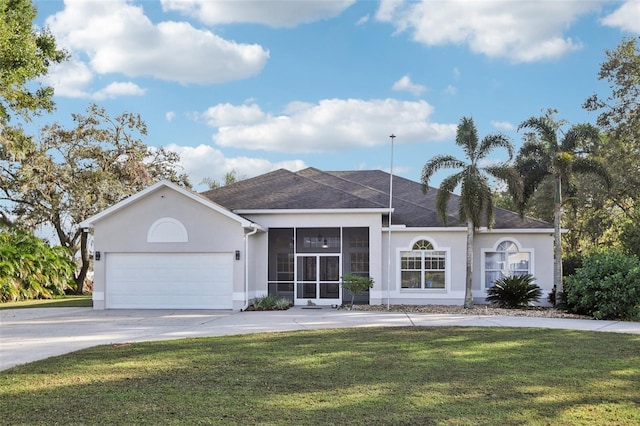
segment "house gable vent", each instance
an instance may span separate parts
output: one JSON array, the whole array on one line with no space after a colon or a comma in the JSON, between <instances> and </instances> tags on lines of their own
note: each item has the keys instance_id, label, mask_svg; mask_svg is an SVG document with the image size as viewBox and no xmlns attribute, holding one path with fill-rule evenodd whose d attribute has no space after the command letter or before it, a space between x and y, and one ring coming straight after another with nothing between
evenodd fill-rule
<instances>
[{"instance_id":1,"label":"house gable vent","mask_svg":"<svg viewBox=\"0 0 640 426\"><path fill-rule=\"evenodd\" d=\"M147 234L147 242L152 243L165 243L188 242L188 234L186 229L182 223L176 219L167 217L156 220L150 227Z\"/></svg>"}]
</instances>

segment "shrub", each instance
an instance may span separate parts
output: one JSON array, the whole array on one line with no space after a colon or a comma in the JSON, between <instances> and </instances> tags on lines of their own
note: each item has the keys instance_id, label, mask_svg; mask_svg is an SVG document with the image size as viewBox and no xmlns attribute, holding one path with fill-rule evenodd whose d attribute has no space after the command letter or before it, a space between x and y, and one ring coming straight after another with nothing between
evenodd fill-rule
<instances>
[{"instance_id":1,"label":"shrub","mask_svg":"<svg viewBox=\"0 0 640 426\"><path fill-rule=\"evenodd\" d=\"M575 252L571 252L564 255L563 254L562 265L563 276L569 276L574 274L577 269L583 266L583 257L581 253Z\"/></svg>"},{"instance_id":2,"label":"shrub","mask_svg":"<svg viewBox=\"0 0 640 426\"><path fill-rule=\"evenodd\" d=\"M531 274L516 276L507 276L495 281L494 286L487 290L488 296L486 299L490 303L503 308L514 308L528 306L535 302L537 302L542 294L542 290L534 283L535 279Z\"/></svg>"},{"instance_id":3,"label":"shrub","mask_svg":"<svg viewBox=\"0 0 640 426\"><path fill-rule=\"evenodd\" d=\"M583 267L579 268L573 276L567 277L567 284L565 289L568 309L574 313L590 315L597 319L611 319L640 320L640 259L617 250L597 250L585 257Z\"/></svg>"},{"instance_id":4,"label":"shrub","mask_svg":"<svg viewBox=\"0 0 640 426\"><path fill-rule=\"evenodd\" d=\"M366 277L351 273L347 273L342 278L342 288L348 290L352 295L351 304L351 308L353 307L353 303L355 296L359 295L369 289L373 286L374 281L371 277Z\"/></svg>"},{"instance_id":5,"label":"shrub","mask_svg":"<svg viewBox=\"0 0 640 426\"><path fill-rule=\"evenodd\" d=\"M51 298L55 296L64 294L65 290L74 287L73 274L75 270L75 265L67 251L62 247L51 247L42 240L34 236L30 232L18 229L8 229L0 232L0 302L14 301L28 299Z\"/></svg>"},{"instance_id":6,"label":"shrub","mask_svg":"<svg viewBox=\"0 0 640 426\"><path fill-rule=\"evenodd\" d=\"M284 310L288 309L291 305L289 299L283 297L279 297L272 295L267 295L254 298L250 306L251 310Z\"/></svg>"},{"instance_id":7,"label":"shrub","mask_svg":"<svg viewBox=\"0 0 640 426\"><path fill-rule=\"evenodd\" d=\"M279 310L287 310L291 305L291 301L288 299L284 297L278 297L275 302L274 307L274 309Z\"/></svg>"}]
</instances>

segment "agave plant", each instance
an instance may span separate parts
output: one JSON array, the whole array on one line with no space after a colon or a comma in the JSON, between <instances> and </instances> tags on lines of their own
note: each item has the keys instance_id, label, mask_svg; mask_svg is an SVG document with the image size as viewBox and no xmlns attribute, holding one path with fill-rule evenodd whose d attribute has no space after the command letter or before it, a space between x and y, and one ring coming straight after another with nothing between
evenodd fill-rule
<instances>
[{"instance_id":1,"label":"agave plant","mask_svg":"<svg viewBox=\"0 0 640 426\"><path fill-rule=\"evenodd\" d=\"M488 295L486 301L503 308L515 308L528 306L538 301L542 294L540 287L534 283L535 278L529 274L515 276L507 276L495 281L494 286L487 290Z\"/></svg>"},{"instance_id":2,"label":"agave plant","mask_svg":"<svg viewBox=\"0 0 640 426\"><path fill-rule=\"evenodd\" d=\"M279 297L272 295L265 295L254 298L251 305L252 310L285 310L289 308L291 304L289 299L283 297Z\"/></svg>"}]
</instances>

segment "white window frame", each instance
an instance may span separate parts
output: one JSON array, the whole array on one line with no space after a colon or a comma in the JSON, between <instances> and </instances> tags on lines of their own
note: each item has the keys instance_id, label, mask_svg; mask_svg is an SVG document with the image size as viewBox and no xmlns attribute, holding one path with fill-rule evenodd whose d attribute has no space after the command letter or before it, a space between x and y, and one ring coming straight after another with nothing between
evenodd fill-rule
<instances>
[{"instance_id":1,"label":"white window frame","mask_svg":"<svg viewBox=\"0 0 640 426\"><path fill-rule=\"evenodd\" d=\"M486 292L489 287L486 278L487 271L486 264L486 257L488 253L496 253L498 248L502 243L509 242L514 244L517 248L517 253L529 253L529 264L528 273L535 277L535 272L534 249L530 248L524 248L520 242L516 238L510 237L505 237L497 240L492 248L481 248L481 280L482 290ZM514 252L509 252L499 251L502 253L516 253Z\"/></svg>"},{"instance_id":2,"label":"white window frame","mask_svg":"<svg viewBox=\"0 0 640 426\"><path fill-rule=\"evenodd\" d=\"M396 276L397 288L400 293L444 293L448 292L450 288L451 272L451 261L450 248L438 246L436 242L432 238L425 236L418 236L411 240L410 244L406 247L397 248L396 253ZM421 288L402 288L402 253L414 251L413 246L423 239L432 245L433 249L428 251L440 252L444 252L445 270L444 268L445 278L445 284L444 288L430 288L426 287L424 282L421 282ZM420 281L424 281L424 276L422 276Z\"/></svg>"}]
</instances>

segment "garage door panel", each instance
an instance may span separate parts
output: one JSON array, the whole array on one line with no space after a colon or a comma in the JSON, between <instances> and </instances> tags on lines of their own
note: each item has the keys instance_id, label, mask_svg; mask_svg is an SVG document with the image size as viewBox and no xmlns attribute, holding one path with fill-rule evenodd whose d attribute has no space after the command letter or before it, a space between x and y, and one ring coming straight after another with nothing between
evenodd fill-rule
<instances>
[{"instance_id":1,"label":"garage door panel","mask_svg":"<svg viewBox=\"0 0 640 426\"><path fill-rule=\"evenodd\" d=\"M106 308L169 309L232 309L233 265L233 255L229 253L113 253L106 256L107 266Z\"/></svg>"}]
</instances>

